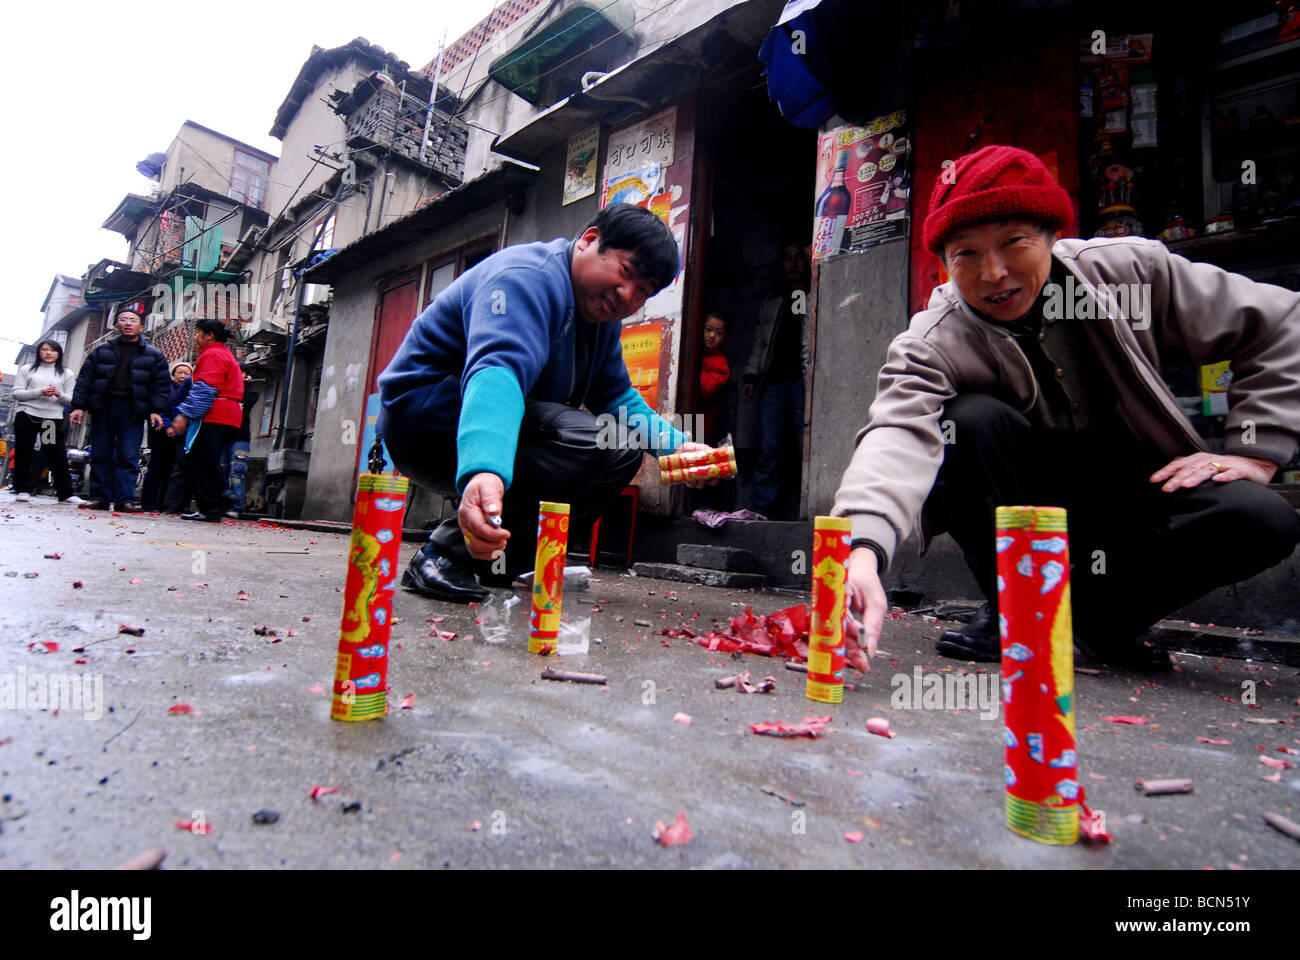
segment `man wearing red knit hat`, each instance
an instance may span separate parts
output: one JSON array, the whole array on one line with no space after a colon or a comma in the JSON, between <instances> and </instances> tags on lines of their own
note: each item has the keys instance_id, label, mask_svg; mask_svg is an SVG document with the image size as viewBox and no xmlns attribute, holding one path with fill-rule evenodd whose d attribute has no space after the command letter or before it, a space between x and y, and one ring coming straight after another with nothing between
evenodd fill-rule
<instances>
[{"instance_id":1,"label":"man wearing red knit hat","mask_svg":"<svg viewBox=\"0 0 1300 960\"><path fill-rule=\"evenodd\" d=\"M1008 146L989 146L962 157L939 177L931 197L923 238L951 275L891 344L869 414L831 512L853 519L848 596L863 621L849 632L873 651L888 607L880 580L898 545L915 527L925 542L946 529L957 541L988 602L970 625L944 634L937 647L944 656L987 662L1000 660L993 509L998 505L1035 504L1067 507L1070 529L1075 640L1083 652L1105 663L1140 670L1168 670L1170 658L1140 637L1151 624L1219 586L1240 581L1290 557L1300 537L1300 519L1284 500L1265 486L1300 442L1300 294L1171 254L1162 243L1139 238L1059 239L1072 220L1072 201L1032 153ZM1161 356L1187 358L1193 363L1233 362L1223 453L1210 453L1161 377ZM865 661L851 646L851 661Z\"/></svg>"}]
</instances>

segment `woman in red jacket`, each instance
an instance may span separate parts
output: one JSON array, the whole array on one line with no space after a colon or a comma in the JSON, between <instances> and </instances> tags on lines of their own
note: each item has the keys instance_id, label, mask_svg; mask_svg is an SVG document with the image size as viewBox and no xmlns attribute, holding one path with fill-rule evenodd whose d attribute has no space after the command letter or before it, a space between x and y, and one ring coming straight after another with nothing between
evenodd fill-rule
<instances>
[{"instance_id":1,"label":"woman in red jacket","mask_svg":"<svg viewBox=\"0 0 1300 960\"><path fill-rule=\"evenodd\" d=\"M169 436L184 435L186 479L194 493L198 511L182 515L183 519L219 522L224 509L225 479L220 468L221 454L237 436L242 419L243 375L234 356L226 346L230 334L224 324L214 319L203 319L196 324L194 346L198 356L193 377L193 386L167 431Z\"/></svg>"}]
</instances>

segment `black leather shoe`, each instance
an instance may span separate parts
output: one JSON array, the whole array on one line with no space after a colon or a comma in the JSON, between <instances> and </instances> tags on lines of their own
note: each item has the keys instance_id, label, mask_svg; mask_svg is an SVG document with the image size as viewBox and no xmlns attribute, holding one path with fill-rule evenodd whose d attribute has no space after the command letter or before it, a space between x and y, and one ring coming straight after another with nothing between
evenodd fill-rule
<instances>
[{"instance_id":1,"label":"black leather shoe","mask_svg":"<svg viewBox=\"0 0 1300 960\"><path fill-rule=\"evenodd\" d=\"M482 602L490 596L490 592L480 585L473 572L461 566L451 559L436 552L431 545L427 544L412 557L400 584L405 588L425 596L454 603Z\"/></svg>"},{"instance_id":2,"label":"black leather shoe","mask_svg":"<svg viewBox=\"0 0 1300 960\"><path fill-rule=\"evenodd\" d=\"M208 522L220 522L221 518L220 513L208 514L199 511L192 512L194 513L181 514L180 518L186 520Z\"/></svg>"},{"instance_id":3,"label":"black leather shoe","mask_svg":"<svg viewBox=\"0 0 1300 960\"><path fill-rule=\"evenodd\" d=\"M118 507L119 512L127 512L131 513L142 512L142 508L136 503L127 501L121 504Z\"/></svg>"},{"instance_id":4,"label":"black leather shoe","mask_svg":"<svg viewBox=\"0 0 1300 960\"><path fill-rule=\"evenodd\" d=\"M1083 658L1109 666L1145 673L1162 673L1171 671L1173 666L1169 653L1146 640L1138 639L1122 644L1102 645L1092 641L1086 641L1075 635L1075 644Z\"/></svg>"},{"instance_id":5,"label":"black leather shoe","mask_svg":"<svg viewBox=\"0 0 1300 960\"><path fill-rule=\"evenodd\" d=\"M971 621L962 628L947 631L936 641L936 649L942 656L965 660L983 662L1001 662L1001 645L996 614L986 602Z\"/></svg>"},{"instance_id":6,"label":"black leather shoe","mask_svg":"<svg viewBox=\"0 0 1300 960\"><path fill-rule=\"evenodd\" d=\"M83 509L94 510L109 510L109 504L102 500L94 499L83 505Z\"/></svg>"}]
</instances>

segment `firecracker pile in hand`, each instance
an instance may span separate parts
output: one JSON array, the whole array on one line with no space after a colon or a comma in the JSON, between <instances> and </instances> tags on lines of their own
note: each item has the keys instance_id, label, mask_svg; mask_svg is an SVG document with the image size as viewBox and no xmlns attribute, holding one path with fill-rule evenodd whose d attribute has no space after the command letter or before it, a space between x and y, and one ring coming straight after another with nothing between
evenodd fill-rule
<instances>
[{"instance_id":1,"label":"firecracker pile in hand","mask_svg":"<svg viewBox=\"0 0 1300 960\"><path fill-rule=\"evenodd\" d=\"M809 617L806 605L799 604L768 615L755 615L750 607L746 607L743 615L729 618L729 625L726 630L711 630L703 634L698 634L686 626L663 629L663 634L671 638L687 638L712 651L734 652L739 651L774 657L778 656L801 662L808 658Z\"/></svg>"}]
</instances>

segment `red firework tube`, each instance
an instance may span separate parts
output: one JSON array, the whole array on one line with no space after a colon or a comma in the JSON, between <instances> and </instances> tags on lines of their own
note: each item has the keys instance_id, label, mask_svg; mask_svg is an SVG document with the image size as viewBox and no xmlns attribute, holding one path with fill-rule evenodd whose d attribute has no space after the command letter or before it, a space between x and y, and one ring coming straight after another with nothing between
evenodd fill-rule
<instances>
[{"instance_id":1,"label":"red firework tube","mask_svg":"<svg viewBox=\"0 0 1300 960\"><path fill-rule=\"evenodd\" d=\"M812 611L808 650L806 693L808 699L824 703L840 703L843 699L845 659L845 641L843 631L847 574L850 551L851 521L846 517L816 516L814 525L812 585Z\"/></svg>"},{"instance_id":2,"label":"red firework tube","mask_svg":"<svg viewBox=\"0 0 1300 960\"><path fill-rule=\"evenodd\" d=\"M409 482L405 477L367 473L360 476L348 554L348 563L330 717L338 720L356 721L385 716L388 712L387 693L388 648L391 628L392 604L397 579L402 522Z\"/></svg>"},{"instance_id":3,"label":"red firework tube","mask_svg":"<svg viewBox=\"0 0 1300 960\"><path fill-rule=\"evenodd\" d=\"M668 471L711 463L725 464L734 461L734 447L729 445L702 451L685 452L662 455L658 458L661 471Z\"/></svg>"},{"instance_id":4,"label":"red firework tube","mask_svg":"<svg viewBox=\"0 0 1300 960\"><path fill-rule=\"evenodd\" d=\"M528 650L532 653L549 654L556 651L561 616L570 508L568 503L539 502L539 519Z\"/></svg>"},{"instance_id":5,"label":"red firework tube","mask_svg":"<svg viewBox=\"0 0 1300 960\"><path fill-rule=\"evenodd\" d=\"M996 509L999 631L1003 647L1001 681L1005 731L1006 824L1012 831L1043 843L1063 845L1076 843L1079 831L1079 793L1073 701L1073 649L1069 578L1069 555L1066 512L1063 508L1018 506Z\"/></svg>"},{"instance_id":6,"label":"red firework tube","mask_svg":"<svg viewBox=\"0 0 1300 960\"><path fill-rule=\"evenodd\" d=\"M704 454L675 454L660 458L661 470L661 481L665 484L697 480L724 479L737 476L738 470L732 445L710 451ZM694 462L681 462L678 458L692 456L700 458Z\"/></svg>"}]
</instances>

